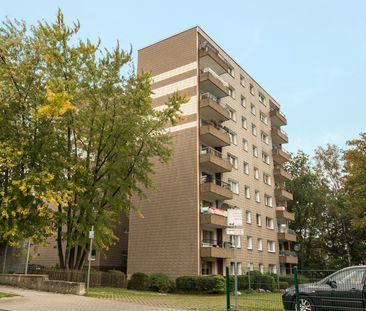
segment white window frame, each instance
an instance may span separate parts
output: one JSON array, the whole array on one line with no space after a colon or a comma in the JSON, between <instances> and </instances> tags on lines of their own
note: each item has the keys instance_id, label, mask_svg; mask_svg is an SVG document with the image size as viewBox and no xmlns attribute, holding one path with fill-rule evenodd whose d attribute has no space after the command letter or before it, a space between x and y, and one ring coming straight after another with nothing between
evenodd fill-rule
<instances>
[{"instance_id":1,"label":"white window frame","mask_svg":"<svg viewBox=\"0 0 366 311\"><path fill-rule=\"evenodd\" d=\"M259 190L255 190L255 202L260 203L260 191Z\"/></svg>"},{"instance_id":2,"label":"white window frame","mask_svg":"<svg viewBox=\"0 0 366 311\"><path fill-rule=\"evenodd\" d=\"M246 98L243 96L241 96L241 106L245 108L246 108Z\"/></svg>"},{"instance_id":3,"label":"white window frame","mask_svg":"<svg viewBox=\"0 0 366 311\"><path fill-rule=\"evenodd\" d=\"M260 111L260 118L261 122L265 124L266 125L268 125L268 116L264 113Z\"/></svg>"},{"instance_id":4,"label":"white window frame","mask_svg":"<svg viewBox=\"0 0 366 311\"><path fill-rule=\"evenodd\" d=\"M252 149L254 158L255 157L258 157L258 147L254 145L253 145Z\"/></svg>"},{"instance_id":5,"label":"white window frame","mask_svg":"<svg viewBox=\"0 0 366 311\"><path fill-rule=\"evenodd\" d=\"M253 170L254 172L254 178L257 180L259 180L259 169L256 167L255 166Z\"/></svg>"},{"instance_id":6,"label":"white window frame","mask_svg":"<svg viewBox=\"0 0 366 311\"><path fill-rule=\"evenodd\" d=\"M254 115L255 117L256 113L256 108L254 104L252 103L251 102L251 106L250 110L253 116Z\"/></svg>"},{"instance_id":7,"label":"white window frame","mask_svg":"<svg viewBox=\"0 0 366 311\"><path fill-rule=\"evenodd\" d=\"M266 194L264 194L264 202L265 206L269 207L273 207L273 201L272 196L270 196Z\"/></svg>"},{"instance_id":8,"label":"white window frame","mask_svg":"<svg viewBox=\"0 0 366 311\"><path fill-rule=\"evenodd\" d=\"M245 87L245 77L242 75L240 75L240 85L244 87Z\"/></svg>"},{"instance_id":9,"label":"white window frame","mask_svg":"<svg viewBox=\"0 0 366 311\"><path fill-rule=\"evenodd\" d=\"M263 180L264 184L271 186L272 184L272 180L271 176L265 173L263 173Z\"/></svg>"},{"instance_id":10,"label":"white window frame","mask_svg":"<svg viewBox=\"0 0 366 311\"><path fill-rule=\"evenodd\" d=\"M228 183L230 186L231 193L232 192L235 194L239 194L239 182L236 181L231 179L228 179Z\"/></svg>"},{"instance_id":11,"label":"white window frame","mask_svg":"<svg viewBox=\"0 0 366 311\"><path fill-rule=\"evenodd\" d=\"M274 227L274 219L269 217L266 217L266 228L268 229L272 229L273 231Z\"/></svg>"},{"instance_id":12,"label":"white window frame","mask_svg":"<svg viewBox=\"0 0 366 311\"><path fill-rule=\"evenodd\" d=\"M251 197L250 192L250 187L246 185L244 187L245 198L248 199L252 198Z\"/></svg>"},{"instance_id":13,"label":"white window frame","mask_svg":"<svg viewBox=\"0 0 366 311\"><path fill-rule=\"evenodd\" d=\"M269 136L265 133L262 131L261 132L261 141L266 144L268 145L269 143Z\"/></svg>"},{"instance_id":14,"label":"white window frame","mask_svg":"<svg viewBox=\"0 0 366 311\"><path fill-rule=\"evenodd\" d=\"M235 145L237 145L237 134L234 132L230 130L228 130L229 138L230 138L230 142Z\"/></svg>"},{"instance_id":15,"label":"white window frame","mask_svg":"<svg viewBox=\"0 0 366 311\"><path fill-rule=\"evenodd\" d=\"M273 253L277 252L276 251L276 243L277 242L268 240L267 243L267 248L268 252Z\"/></svg>"},{"instance_id":16,"label":"white window frame","mask_svg":"<svg viewBox=\"0 0 366 311\"><path fill-rule=\"evenodd\" d=\"M270 163L270 158L268 154L263 151L262 152L262 161L267 164L269 165Z\"/></svg>"},{"instance_id":17,"label":"white window frame","mask_svg":"<svg viewBox=\"0 0 366 311\"><path fill-rule=\"evenodd\" d=\"M232 121L237 122L237 116L236 112L233 108L228 105L226 105L226 110L229 112L229 116Z\"/></svg>"},{"instance_id":18,"label":"white window frame","mask_svg":"<svg viewBox=\"0 0 366 311\"><path fill-rule=\"evenodd\" d=\"M257 136L257 129L256 125L252 123L252 134L255 136Z\"/></svg>"},{"instance_id":19,"label":"white window frame","mask_svg":"<svg viewBox=\"0 0 366 311\"><path fill-rule=\"evenodd\" d=\"M252 215L251 211L246 211L246 223L248 224L252 224Z\"/></svg>"},{"instance_id":20,"label":"white window frame","mask_svg":"<svg viewBox=\"0 0 366 311\"><path fill-rule=\"evenodd\" d=\"M253 85L251 83L249 89L250 89L250 93L251 95L255 95L255 89Z\"/></svg>"},{"instance_id":21,"label":"white window frame","mask_svg":"<svg viewBox=\"0 0 366 311\"><path fill-rule=\"evenodd\" d=\"M262 219L261 214L257 213L256 214L256 225L260 227L262 226L262 222L261 221Z\"/></svg>"},{"instance_id":22,"label":"white window frame","mask_svg":"<svg viewBox=\"0 0 366 311\"><path fill-rule=\"evenodd\" d=\"M247 129L247 123L248 123L246 118L243 116L242 116L241 120L242 124L242 128Z\"/></svg>"},{"instance_id":23,"label":"white window frame","mask_svg":"<svg viewBox=\"0 0 366 311\"><path fill-rule=\"evenodd\" d=\"M246 175L249 175L249 163L244 161L243 164L243 170Z\"/></svg>"},{"instance_id":24,"label":"white window frame","mask_svg":"<svg viewBox=\"0 0 366 311\"><path fill-rule=\"evenodd\" d=\"M253 237L251 236L247 236L247 248L248 250L252 250L253 248Z\"/></svg>"},{"instance_id":25,"label":"white window frame","mask_svg":"<svg viewBox=\"0 0 366 311\"><path fill-rule=\"evenodd\" d=\"M259 251L263 251L263 239L261 238L257 238L257 250Z\"/></svg>"},{"instance_id":26,"label":"white window frame","mask_svg":"<svg viewBox=\"0 0 366 311\"><path fill-rule=\"evenodd\" d=\"M235 156L229 153L227 153L227 157L229 162L233 168L238 169L238 158Z\"/></svg>"}]
</instances>

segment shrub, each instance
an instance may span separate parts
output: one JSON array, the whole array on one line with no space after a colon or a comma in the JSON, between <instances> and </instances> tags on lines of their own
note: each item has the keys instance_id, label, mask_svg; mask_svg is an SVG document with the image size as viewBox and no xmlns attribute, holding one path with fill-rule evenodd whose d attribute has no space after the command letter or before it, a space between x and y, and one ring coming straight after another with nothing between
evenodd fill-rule
<instances>
[{"instance_id":1,"label":"shrub","mask_svg":"<svg viewBox=\"0 0 366 311\"><path fill-rule=\"evenodd\" d=\"M176 279L176 287L177 291L186 293L209 294L220 294L224 293L225 289L225 278L220 275L210 275L208 276L186 276L180 277Z\"/></svg>"},{"instance_id":2,"label":"shrub","mask_svg":"<svg viewBox=\"0 0 366 311\"><path fill-rule=\"evenodd\" d=\"M238 281L238 290L248 290L249 288L249 279L248 275L238 275L237 279ZM235 278L234 276L230 276L230 290L233 291L234 291L234 278Z\"/></svg>"},{"instance_id":3,"label":"shrub","mask_svg":"<svg viewBox=\"0 0 366 311\"><path fill-rule=\"evenodd\" d=\"M279 284L279 289L287 289L289 287L289 283L288 282L280 281Z\"/></svg>"},{"instance_id":4,"label":"shrub","mask_svg":"<svg viewBox=\"0 0 366 311\"><path fill-rule=\"evenodd\" d=\"M128 286L127 287L128 289L139 290L146 290L147 288L147 283L149 276L144 273L138 272L133 274L132 274L131 278L128 282Z\"/></svg>"},{"instance_id":5,"label":"shrub","mask_svg":"<svg viewBox=\"0 0 366 311\"><path fill-rule=\"evenodd\" d=\"M257 279L258 289L263 289L271 291L274 291L275 287L275 281L273 277L269 275L259 275L261 276L257 276Z\"/></svg>"},{"instance_id":6,"label":"shrub","mask_svg":"<svg viewBox=\"0 0 366 311\"><path fill-rule=\"evenodd\" d=\"M286 276L283 276L279 277L279 281L282 282L288 282L289 286L295 285L294 284L294 275L290 275ZM299 274L298 277L299 284L309 283L309 279L306 276L302 275Z\"/></svg>"},{"instance_id":7,"label":"shrub","mask_svg":"<svg viewBox=\"0 0 366 311\"><path fill-rule=\"evenodd\" d=\"M102 286L106 286L122 288L126 288L126 278L125 274L121 271L117 270L110 270L107 272L103 272L102 275Z\"/></svg>"},{"instance_id":8,"label":"shrub","mask_svg":"<svg viewBox=\"0 0 366 311\"><path fill-rule=\"evenodd\" d=\"M174 288L174 283L170 280L168 276L162 273L153 273L148 277L147 282L147 287L149 290L164 293L172 291Z\"/></svg>"}]
</instances>

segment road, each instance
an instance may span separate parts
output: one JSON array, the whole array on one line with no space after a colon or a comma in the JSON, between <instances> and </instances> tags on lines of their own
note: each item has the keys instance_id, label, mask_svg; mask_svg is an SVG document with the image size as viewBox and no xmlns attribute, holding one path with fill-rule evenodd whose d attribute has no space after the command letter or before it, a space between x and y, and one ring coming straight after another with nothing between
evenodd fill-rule
<instances>
[{"instance_id":1,"label":"road","mask_svg":"<svg viewBox=\"0 0 366 311\"><path fill-rule=\"evenodd\" d=\"M0 292L14 293L18 295L17 297L5 298L0 299L0 311L106 311L159 311L183 311L183 310L149 306L118 301L100 299L73 295L67 295L14 288L0 285Z\"/></svg>"}]
</instances>

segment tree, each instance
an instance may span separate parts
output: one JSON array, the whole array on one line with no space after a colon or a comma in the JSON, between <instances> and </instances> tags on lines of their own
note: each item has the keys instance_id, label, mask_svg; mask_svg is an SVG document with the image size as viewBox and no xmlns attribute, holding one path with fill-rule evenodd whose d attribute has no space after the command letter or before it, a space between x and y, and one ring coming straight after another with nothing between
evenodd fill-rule
<instances>
[{"instance_id":1,"label":"tree","mask_svg":"<svg viewBox=\"0 0 366 311\"><path fill-rule=\"evenodd\" d=\"M288 203L289 210L295 213L295 221L291 224L297 235L298 242L301 246L299 254L299 264L301 269L319 269L319 265L325 267L327 257L324 251L321 239L325 226L325 205L323 193L324 193L324 186L318 176L313 169L310 157L302 151L298 151L287 165L287 168L294 178L286 185L289 191L293 193L293 200Z\"/></svg>"},{"instance_id":2,"label":"tree","mask_svg":"<svg viewBox=\"0 0 366 311\"><path fill-rule=\"evenodd\" d=\"M168 161L171 155L169 134L165 129L167 125L174 125L179 119L179 106L186 101L176 93L171 97L164 110L157 111L152 108L151 97L150 77L148 73L135 74L130 52L123 51L118 45L111 51L100 49L100 42L94 44L87 40L72 44L80 26L77 22L71 28L64 24L63 14L59 10L56 23L50 24L43 22L32 28L30 35L14 26L15 30L22 33L14 50L15 56L6 54L5 59L7 63L13 64L15 59L28 52L23 49L31 49L36 57L29 65L39 77L37 87L29 88L26 104L29 108L24 112L29 121L10 125L9 130L14 133L25 128L25 136L29 138L35 136L39 142L36 146L37 152L34 162L38 170L50 177L41 184L46 184L44 192L50 195L44 200L53 207L53 228L56 232L60 267L68 269L79 269L83 266L89 245L88 232L93 224L95 231L95 240L99 251L105 251L117 238L112 231L121 214L128 215L132 208L131 197L135 195L144 196L143 189L152 188L151 176L154 171L152 158L157 158L164 162ZM34 123L38 127L33 135L27 126ZM4 37L11 37L8 25L4 30ZM122 74L128 67L130 73L126 76ZM17 88L9 82L11 91Z\"/></svg>"}]
</instances>

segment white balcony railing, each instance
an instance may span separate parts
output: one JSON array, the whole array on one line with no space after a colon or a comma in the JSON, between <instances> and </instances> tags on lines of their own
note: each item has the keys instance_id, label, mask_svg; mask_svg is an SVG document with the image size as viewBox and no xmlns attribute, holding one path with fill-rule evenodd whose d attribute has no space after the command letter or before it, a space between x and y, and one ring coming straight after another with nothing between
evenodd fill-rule
<instances>
[{"instance_id":1,"label":"white balcony railing","mask_svg":"<svg viewBox=\"0 0 366 311\"><path fill-rule=\"evenodd\" d=\"M207 72L209 73L222 83L225 87L229 87L229 84L218 75L215 71L208 67L207 67L202 70L203 73L207 73Z\"/></svg>"}]
</instances>

